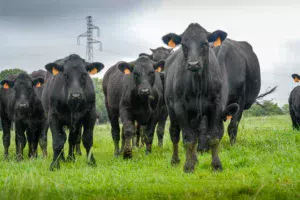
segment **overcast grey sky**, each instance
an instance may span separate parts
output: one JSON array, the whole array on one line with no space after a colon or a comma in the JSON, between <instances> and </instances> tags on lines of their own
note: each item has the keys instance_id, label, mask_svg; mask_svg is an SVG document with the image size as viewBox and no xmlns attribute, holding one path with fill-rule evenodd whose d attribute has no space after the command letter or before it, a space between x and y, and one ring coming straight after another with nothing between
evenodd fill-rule
<instances>
[{"instance_id":1,"label":"overcast grey sky","mask_svg":"<svg viewBox=\"0 0 300 200\"><path fill-rule=\"evenodd\" d=\"M269 86L279 85L278 92L271 97L280 104L287 103L289 93L296 85L289 76L293 73L300 73L297 69L300 65L300 27L298 23L300 19L300 0L294 0L253 0L249 1L237 0L216 0L212 1L204 0L92 0L28 0L24 1L18 0L0 0L0 70L11 68L20 68L30 72L44 67L47 63L66 56L72 53L76 53L85 58L85 40L81 39L81 46L76 45L76 36L86 31L86 24L85 17L91 14L95 25L100 27L101 31L100 39L103 44L103 52L98 51L98 46L94 45L94 61L99 61L105 63L106 69L121 60L132 61L142 52L150 53L149 48L154 48L163 45L161 38L164 34L171 32L182 33L190 23L197 22L210 31L221 29L227 32L230 39L247 41L252 45L260 60L262 76L262 92ZM104 71L99 75L103 76Z\"/></svg>"}]
</instances>

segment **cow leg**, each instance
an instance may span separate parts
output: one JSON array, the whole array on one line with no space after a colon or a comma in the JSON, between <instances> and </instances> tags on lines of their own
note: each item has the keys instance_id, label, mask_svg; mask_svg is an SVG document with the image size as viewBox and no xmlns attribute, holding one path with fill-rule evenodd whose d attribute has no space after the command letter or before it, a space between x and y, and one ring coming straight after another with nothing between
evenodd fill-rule
<instances>
[{"instance_id":1,"label":"cow leg","mask_svg":"<svg viewBox=\"0 0 300 200\"><path fill-rule=\"evenodd\" d=\"M131 143L132 137L134 133L135 130L134 125L134 121L131 115L130 111L129 111L126 109L122 109L120 112L120 117L123 125L124 131L124 137L125 141L124 146L123 157L124 159L128 159L132 158L132 147Z\"/></svg>"},{"instance_id":2,"label":"cow leg","mask_svg":"<svg viewBox=\"0 0 300 200\"><path fill-rule=\"evenodd\" d=\"M85 147L87 155L87 163L92 166L96 166L96 162L92 152L91 149L93 145L93 132L96 120L96 115L93 115L91 114L85 117L84 118L83 125L84 129L82 137L83 146Z\"/></svg>"},{"instance_id":3,"label":"cow leg","mask_svg":"<svg viewBox=\"0 0 300 200\"><path fill-rule=\"evenodd\" d=\"M120 138L120 130L118 116L109 116L111 124L111 132L114 143L115 148L114 153L115 156L119 156L120 154L119 144Z\"/></svg>"},{"instance_id":4,"label":"cow leg","mask_svg":"<svg viewBox=\"0 0 300 200\"><path fill-rule=\"evenodd\" d=\"M209 146L207 140L206 134L207 130L207 116L203 116L202 120L201 121L199 132L198 140L198 144L197 151L201 153L202 154L209 151Z\"/></svg>"},{"instance_id":5,"label":"cow leg","mask_svg":"<svg viewBox=\"0 0 300 200\"><path fill-rule=\"evenodd\" d=\"M52 162L50 166L50 170L52 171L60 168L59 161L61 158L62 160L64 145L66 141L66 134L65 132L62 124L60 124L58 117L55 115L50 115L49 119L49 123L52 134L52 138L53 142L52 141L53 150L54 154Z\"/></svg>"},{"instance_id":6,"label":"cow leg","mask_svg":"<svg viewBox=\"0 0 300 200\"><path fill-rule=\"evenodd\" d=\"M207 137L209 146L211 150L212 158L212 162L211 164L213 169L216 170L222 170L222 165L219 156L219 147L220 141L223 136L224 132L222 116L222 112L220 108L216 108L216 109L211 108L210 111L210 113L208 115L208 128Z\"/></svg>"},{"instance_id":7,"label":"cow leg","mask_svg":"<svg viewBox=\"0 0 300 200\"><path fill-rule=\"evenodd\" d=\"M137 147L137 138L136 125L134 125L135 129L132 139L132 145L133 147Z\"/></svg>"},{"instance_id":8,"label":"cow leg","mask_svg":"<svg viewBox=\"0 0 300 200\"><path fill-rule=\"evenodd\" d=\"M291 106L290 108L290 114L293 126L293 129L298 130L299 130L299 126L298 122L297 117L294 112L293 113Z\"/></svg>"},{"instance_id":9,"label":"cow leg","mask_svg":"<svg viewBox=\"0 0 300 200\"><path fill-rule=\"evenodd\" d=\"M140 147L140 139L141 141L140 133L141 129L140 131L140 126L137 122L137 125L135 126L136 140L136 146L139 147Z\"/></svg>"},{"instance_id":10,"label":"cow leg","mask_svg":"<svg viewBox=\"0 0 300 200\"><path fill-rule=\"evenodd\" d=\"M186 127L182 129L183 141L186 152L186 162L184 167L184 171L188 173L190 172L194 172L194 169L197 162L198 162L196 153L197 139L197 131L194 130L188 127Z\"/></svg>"},{"instance_id":11,"label":"cow leg","mask_svg":"<svg viewBox=\"0 0 300 200\"><path fill-rule=\"evenodd\" d=\"M157 129L156 133L157 131L158 142L158 146L162 148L163 146L163 141L164 133L166 122L168 115L168 113L166 108L165 105L162 109L161 115L159 120L158 122Z\"/></svg>"},{"instance_id":12,"label":"cow leg","mask_svg":"<svg viewBox=\"0 0 300 200\"><path fill-rule=\"evenodd\" d=\"M170 109L169 113L170 115L170 124L169 131L171 139L173 146L173 153L171 161L171 165L176 165L180 163L178 144L180 140L180 127L176 119L176 117L174 111Z\"/></svg>"},{"instance_id":13,"label":"cow leg","mask_svg":"<svg viewBox=\"0 0 300 200\"><path fill-rule=\"evenodd\" d=\"M42 125L42 129L41 134L39 138L39 144L41 148L43 153L43 157L47 157L48 153L47 155L47 134L49 127L48 121L46 120L45 120Z\"/></svg>"},{"instance_id":14,"label":"cow leg","mask_svg":"<svg viewBox=\"0 0 300 200\"><path fill-rule=\"evenodd\" d=\"M8 154L9 156L8 151L10 146L11 132L10 134L11 121L9 120L4 120L2 117L2 122L3 134L3 138L4 154L4 158L5 160L8 159Z\"/></svg>"},{"instance_id":15,"label":"cow leg","mask_svg":"<svg viewBox=\"0 0 300 200\"><path fill-rule=\"evenodd\" d=\"M229 125L228 126L228 134L230 138L230 144L233 145L236 141L237 134L238 130L238 126L241 119L244 107L244 103L241 102L239 105L240 105L240 110L233 116Z\"/></svg>"},{"instance_id":16,"label":"cow leg","mask_svg":"<svg viewBox=\"0 0 300 200\"><path fill-rule=\"evenodd\" d=\"M21 122L17 121L16 124L16 128L17 148L18 146L17 151L17 161L22 161L23 159L23 151L25 147L26 143L26 139L25 134L26 129L25 125Z\"/></svg>"},{"instance_id":17,"label":"cow leg","mask_svg":"<svg viewBox=\"0 0 300 200\"><path fill-rule=\"evenodd\" d=\"M124 128L122 125L121 136L121 146L120 153L121 155L124 151L125 139L124 131Z\"/></svg>"},{"instance_id":18,"label":"cow leg","mask_svg":"<svg viewBox=\"0 0 300 200\"><path fill-rule=\"evenodd\" d=\"M82 155L81 148L80 147L82 132L82 127L80 127L79 132L76 143L76 154L78 155Z\"/></svg>"},{"instance_id":19,"label":"cow leg","mask_svg":"<svg viewBox=\"0 0 300 200\"><path fill-rule=\"evenodd\" d=\"M152 119L150 118L148 123L145 128L145 136L146 150L146 154L152 153L151 152L152 150L153 138L155 130L155 127L158 121L154 116L154 119Z\"/></svg>"},{"instance_id":20,"label":"cow leg","mask_svg":"<svg viewBox=\"0 0 300 200\"><path fill-rule=\"evenodd\" d=\"M69 145L69 153L67 159L68 162L75 161L75 154L74 154L76 143L77 145L78 138L80 138L81 131L79 130L81 129L80 125L76 124L78 125L75 125L75 127L71 127L68 139Z\"/></svg>"},{"instance_id":21,"label":"cow leg","mask_svg":"<svg viewBox=\"0 0 300 200\"><path fill-rule=\"evenodd\" d=\"M40 134L41 129L40 127L36 127L36 129L34 129L28 128L26 134L27 132L27 137L29 149L28 156L30 158L37 158L37 151L38 137L39 139L38 134Z\"/></svg>"}]
</instances>

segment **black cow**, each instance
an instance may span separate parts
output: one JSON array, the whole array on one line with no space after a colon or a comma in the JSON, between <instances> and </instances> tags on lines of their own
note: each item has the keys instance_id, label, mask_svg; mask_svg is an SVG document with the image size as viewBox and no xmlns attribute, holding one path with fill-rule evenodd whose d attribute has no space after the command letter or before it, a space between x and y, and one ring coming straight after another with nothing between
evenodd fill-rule
<instances>
[{"instance_id":1,"label":"black cow","mask_svg":"<svg viewBox=\"0 0 300 200\"><path fill-rule=\"evenodd\" d=\"M23 160L23 151L27 141L26 140L25 131L26 133L29 146L29 157L37 157L37 150L38 142L41 136L43 125L46 119L45 114L43 110L42 104L34 88L37 87L41 87L44 82L44 78L36 78L32 79L27 73L20 73L16 78L3 80L1 83L2 86L1 91L1 97L2 111L3 111L1 116L3 129L3 142L4 146L5 158L8 158L8 151L10 144L10 132L11 122L15 121L16 142L17 160L19 161ZM40 143L45 156L47 154L47 150L45 148L44 143Z\"/></svg>"},{"instance_id":2,"label":"black cow","mask_svg":"<svg viewBox=\"0 0 300 200\"><path fill-rule=\"evenodd\" d=\"M300 86L296 86L291 92L289 98L289 105L290 115L292 120L293 126L294 129L299 130L300 130ZM293 74L292 77L296 83L300 81L300 76L297 74Z\"/></svg>"},{"instance_id":3,"label":"black cow","mask_svg":"<svg viewBox=\"0 0 300 200\"><path fill-rule=\"evenodd\" d=\"M230 139L230 143L234 144L236 140L238 128L239 123L241 119L243 111L249 109L256 100L260 90L261 85L260 68L259 61L250 44L246 42L242 41L235 41L230 39L226 39L220 47L217 40L215 43L215 47L213 49L217 56L220 67L226 69L228 74L225 78L228 83L229 91L229 97L228 104L237 103L240 107L239 111L236 115L232 117L231 121L228 127L228 132ZM198 146L198 150L199 150L205 147Z\"/></svg>"},{"instance_id":4,"label":"black cow","mask_svg":"<svg viewBox=\"0 0 300 200\"><path fill-rule=\"evenodd\" d=\"M163 101L163 104L160 109L158 109L159 114L158 112L157 116L159 117L157 125L157 131L156 129L158 140L158 146L162 147L163 145L163 141L165 126L168 115L167 109L165 104ZM154 49L149 49L153 52L152 53L151 55L143 53L142 53L138 56L146 56L153 60L157 62L162 60L166 60L171 54L172 49L168 49L163 47L161 47ZM140 127L138 124L137 129L137 133L139 139L140 131ZM162 72L161 75L162 81L164 81L164 77ZM137 146L139 146L139 140L137 140Z\"/></svg>"},{"instance_id":5,"label":"black cow","mask_svg":"<svg viewBox=\"0 0 300 200\"><path fill-rule=\"evenodd\" d=\"M170 130L171 139L173 143L173 154L171 163L175 164L179 163L178 148L178 143L180 139L180 130L182 130L182 135L184 144L186 151L186 162L184 168L185 172L192 172L197 161L196 151L197 139L199 135L203 135L201 143L205 144L208 143L212 152L212 166L214 170L221 170L222 166L219 158L218 151L220 141L224 133L223 120L226 120L226 116L233 115L238 111L238 104L231 104L227 107L229 90L226 78L228 75L226 69L219 66L218 61L213 51L209 46L209 42L215 42L220 36L222 42L226 38L227 34L222 31L216 31L211 34L198 24L191 23L181 36L173 33L165 35L162 39L164 43L172 47L181 44L181 48L170 56L166 61L165 82L165 100L171 121Z\"/></svg>"},{"instance_id":6,"label":"black cow","mask_svg":"<svg viewBox=\"0 0 300 200\"><path fill-rule=\"evenodd\" d=\"M106 107L111 124L113 141L115 146L115 156L120 155L119 144L120 139L119 116L123 125L122 137L123 140L121 152L123 151L123 158L132 158L132 153L131 140L134 133L134 125L135 121L145 127L145 133L146 153L151 152L151 148L155 126L157 122L158 117L154 115L157 109L162 105L163 89L162 82L159 73L155 72L159 68L163 70L164 64L164 60L157 63L145 56L141 56L133 63L120 62L110 68L104 76L103 83L103 89L105 96L105 101Z\"/></svg>"},{"instance_id":7,"label":"black cow","mask_svg":"<svg viewBox=\"0 0 300 200\"><path fill-rule=\"evenodd\" d=\"M68 161L72 161L75 159L74 150L78 138L81 133L81 127L83 127L82 141L87 153L88 163L94 166L96 163L91 150L93 143L93 131L96 118L95 91L94 86L89 74L95 74L104 68L103 64L98 62L90 63L86 62L76 54L73 54L64 58L48 64L45 67L51 74L47 82L43 91L42 100L43 106L48 116L48 120L52 134L54 156L49 170L59 169L59 162L60 158L64 159L63 148L67 137L64 129L64 125L68 127L70 131L68 140L69 142L69 150Z\"/></svg>"}]
</instances>

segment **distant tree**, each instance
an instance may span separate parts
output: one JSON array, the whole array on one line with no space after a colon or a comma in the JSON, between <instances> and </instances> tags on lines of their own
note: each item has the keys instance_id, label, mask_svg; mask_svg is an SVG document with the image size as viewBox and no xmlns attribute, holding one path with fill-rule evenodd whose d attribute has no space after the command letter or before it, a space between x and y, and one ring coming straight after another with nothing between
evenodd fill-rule
<instances>
[{"instance_id":1,"label":"distant tree","mask_svg":"<svg viewBox=\"0 0 300 200\"><path fill-rule=\"evenodd\" d=\"M3 70L0 72L0 80L2 80L6 78L10 75L18 74L26 71L16 68L13 69L9 69Z\"/></svg>"},{"instance_id":2,"label":"distant tree","mask_svg":"<svg viewBox=\"0 0 300 200\"><path fill-rule=\"evenodd\" d=\"M282 112L285 114L289 114L289 104L284 104L281 108Z\"/></svg>"},{"instance_id":3,"label":"distant tree","mask_svg":"<svg viewBox=\"0 0 300 200\"><path fill-rule=\"evenodd\" d=\"M105 123L109 121L105 105L105 99L102 87L102 81L104 80L97 78L93 78L94 86L95 86L96 98L96 107L97 113L99 116L99 123Z\"/></svg>"},{"instance_id":4,"label":"distant tree","mask_svg":"<svg viewBox=\"0 0 300 200\"><path fill-rule=\"evenodd\" d=\"M281 115L285 114L281 108L279 107L277 103L274 103L270 101L262 101L264 102L260 105L253 105L250 109L245 111L244 114L246 116L259 116L276 115Z\"/></svg>"}]
</instances>

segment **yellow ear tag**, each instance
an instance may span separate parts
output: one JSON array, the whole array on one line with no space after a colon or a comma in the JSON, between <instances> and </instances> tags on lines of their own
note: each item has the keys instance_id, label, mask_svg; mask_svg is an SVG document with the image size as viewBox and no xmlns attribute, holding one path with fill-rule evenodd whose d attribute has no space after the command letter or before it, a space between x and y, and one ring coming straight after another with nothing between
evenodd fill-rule
<instances>
[{"instance_id":1,"label":"yellow ear tag","mask_svg":"<svg viewBox=\"0 0 300 200\"><path fill-rule=\"evenodd\" d=\"M6 82L3 86L4 89L9 89L10 87Z\"/></svg>"},{"instance_id":2,"label":"yellow ear tag","mask_svg":"<svg viewBox=\"0 0 300 200\"><path fill-rule=\"evenodd\" d=\"M168 46L174 48L176 47L176 45L172 39L168 42Z\"/></svg>"},{"instance_id":3,"label":"yellow ear tag","mask_svg":"<svg viewBox=\"0 0 300 200\"><path fill-rule=\"evenodd\" d=\"M52 73L54 76L58 74L59 74L59 73L58 69L57 69L53 67L52 69Z\"/></svg>"},{"instance_id":4,"label":"yellow ear tag","mask_svg":"<svg viewBox=\"0 0 300 200\"><path fill-rule=\"evenodd\" d=\"M298 77L295 77L294 80L294 82L299 82L299 81Z\"/></svg>"},{"instance_id":5,"label":"yellow ear tag","mask_svg":"<svg viewBox=\"0 0 300 200\"><path fill-rule=\"evenodd\" d=\"M221 46L221 42L222 44L220 37L218 37L216 41L214 43L214 47Z\"/></svg>"},{"instance_id":6,"label":"yellow ear tag","mask_svg":"<svg viewBox=\"0 0 300 200\"><path fill-rule=\"evenodd\" d=\"M93 75L98 73L98 70L95 68L94 68L89 72L92 76Z\"/></svg>"},{"instance_id":7,"label":"yellow ear tag","mask_svg":"<svg viewBox=\"0 0 300 200\"><path fill-rule=\"evenodd\" d=\"M127 75L131 74L130 70L126 68L124 71L125 74Z\"/></svg>"},{"instance_id":8,"label":"yellow ear tag","mask_svg":"<svg viewBox=\"0 0 300 200\"><path fill-rule=\"evenodd\" d=\"M39 82L38 82L35 87L37 88L41 87L41 83Z\"/></svg>"},{"instance_id":9,"label":"yellow ear tag","mask_svg":"<svg viewBox=\"0 0 300 200\"><path fill-rule=\"evenodd\" d=\"M162 68L160 67L159 66L156 70L156 72L161 72Z\"/></svg>"},{"instance_id":10,"label":"yellow ear tag","mask_svg":"<svg viewBox=\"0 0 300 200\"><path fill-rule=\"evenodd\" d=\"M229 114L226 118L226 122L227 120L231 120L232 118L231 114L230 116Z\"/></svg>"}]
</instances>

